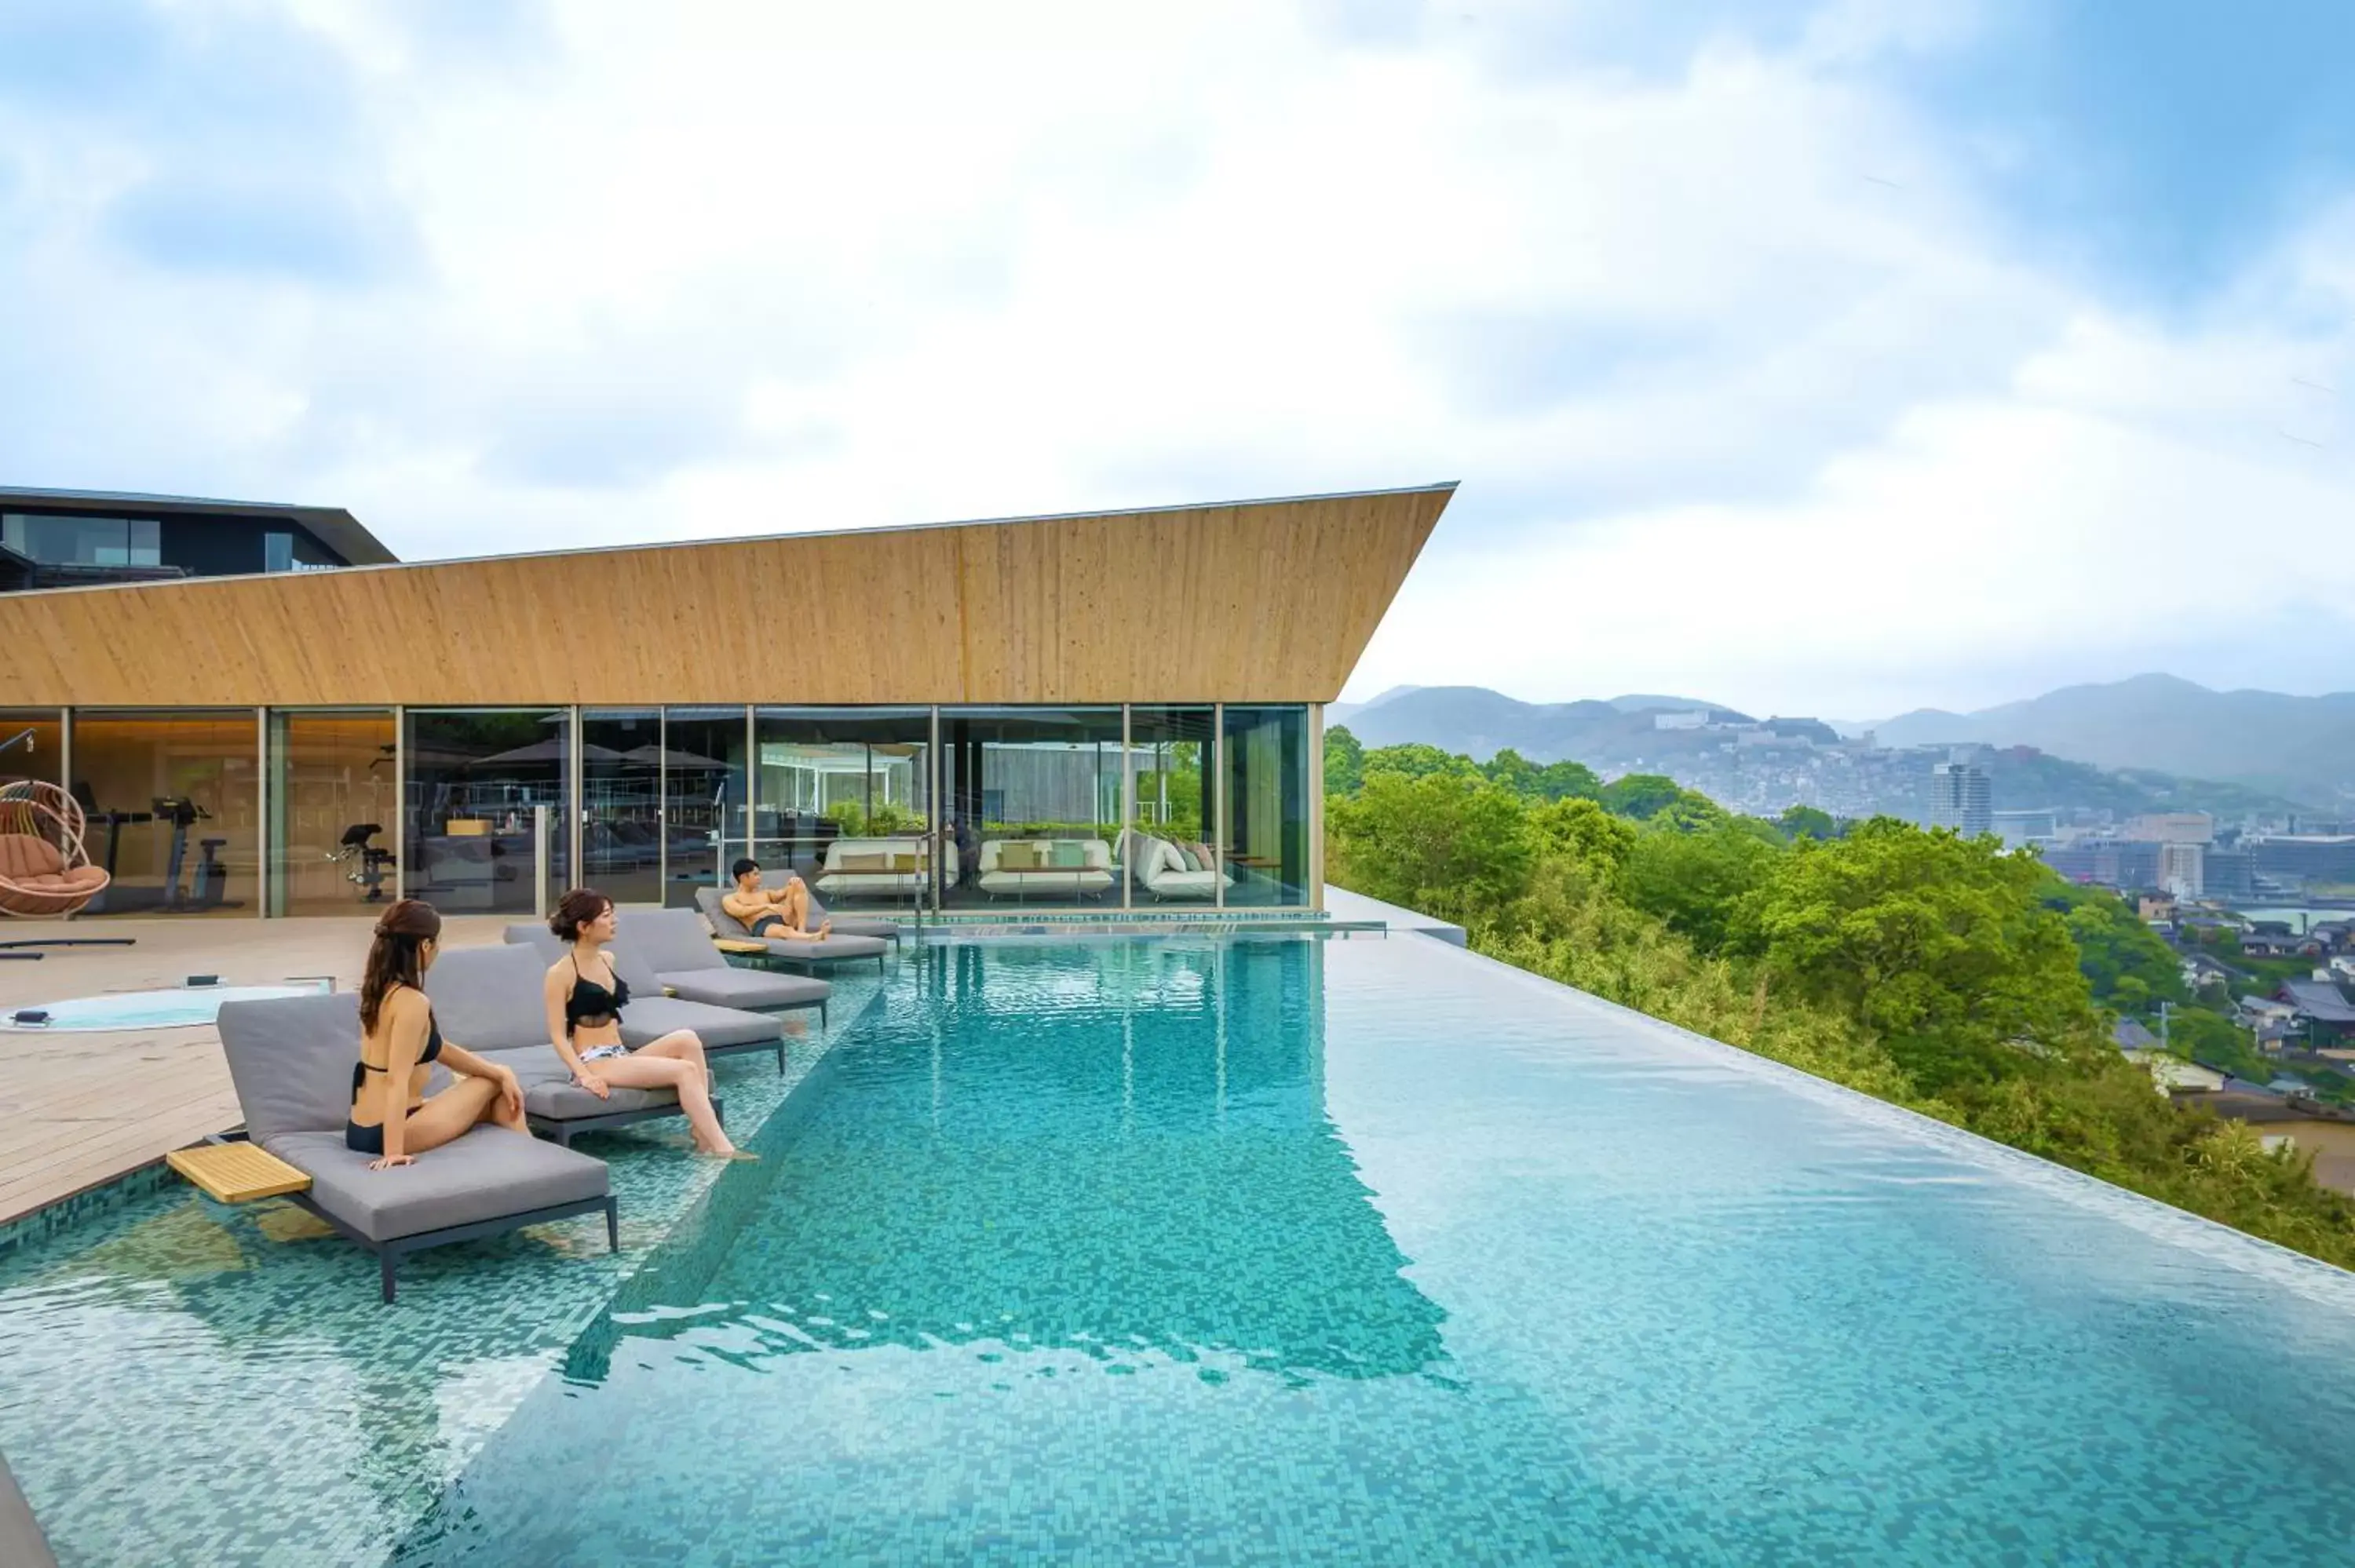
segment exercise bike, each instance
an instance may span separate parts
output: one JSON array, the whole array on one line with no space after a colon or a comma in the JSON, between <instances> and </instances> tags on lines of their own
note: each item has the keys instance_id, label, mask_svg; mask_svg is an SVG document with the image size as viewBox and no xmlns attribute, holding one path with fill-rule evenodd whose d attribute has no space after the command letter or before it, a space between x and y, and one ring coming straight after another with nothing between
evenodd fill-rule
<instances>
[{"instance_id":1,"label":"exercise bike","mask_svg":"<svg viewBox=\"0 0 2355 1568\"><path fill-rule=\"evenodd\" d=\"M346 829L336 852L325 857L328 862L350 865L345 879L364 890L364 902L378 902L384 895L383 883L398 862L394 853L368 842L382 829L380 823L356 823Z\"/></svg>"},{"instance_id":2,"label":"exercise bike","mask_svg":"<svg viewBox=\"0 0 2355 1568\"><path fill-rule=\"evenodd\" d=\"M153 820L159 824L169 823L172 834L162 907L170 910L202 909L231 906L225 898L228 867L218 859L218 852L229 842L225 838L199 838L200 860L193 869L193 890L184 894L181 885L189 827L212 818L210 813L186 797L153 798Z\"/></svg>"}]
</instances>

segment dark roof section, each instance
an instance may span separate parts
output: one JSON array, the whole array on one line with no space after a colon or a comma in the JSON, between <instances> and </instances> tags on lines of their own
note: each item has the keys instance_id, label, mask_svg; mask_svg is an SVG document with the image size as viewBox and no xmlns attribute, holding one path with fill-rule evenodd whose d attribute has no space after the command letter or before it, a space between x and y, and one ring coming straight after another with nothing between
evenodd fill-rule
<instances>
[{"instance_id":1,"label":"dark roof section","mask_svg":"<svg viewBox=\"0 0 2355 1568\"><path fill-rule=\"evenodd\" d=\"M205 515L287 519L296 523L353 566L397 564L399 558L345 509L152 494L0 486L0 510L25 509L101 516L132 514L144 516Z\"/></svg>"},{"instance_id":2,"label":"dark roof section","mask_svg":"<svg viewBox=\"0 0 2355 1568\"><path fill-rule=\"evenodd\" d=\"M2286 994L2285 999L2302 1014L2321 1022L2335 1023L2355 1023L2355 1004L2350 1004L2342 991L2333 983L2308 980L2284 981L2280 989Z\"/></svg>"}]
</instances>

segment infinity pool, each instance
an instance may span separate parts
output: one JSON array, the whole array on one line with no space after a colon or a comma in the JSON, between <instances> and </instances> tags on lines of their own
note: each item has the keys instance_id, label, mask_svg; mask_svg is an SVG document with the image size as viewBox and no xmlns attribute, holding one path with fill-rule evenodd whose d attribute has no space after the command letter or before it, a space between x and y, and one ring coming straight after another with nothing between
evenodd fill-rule
<instances>
[{"instance_id":1,"label":"infinity pool","mask_svg":"<svg viewBox=\"0 0 2355 1568\"><path fill-rule=\"evenodd\" d=\"M281 1204L229 1212L170 1188L0 1264L0 1442L66 1563L252 1562L534 1564L1044 1562L2151 1563L2343 1562L2355 1537L2355 1278L1418 937L978 944L910 951L886 977L846 983L830 1051L795 1047L794 1075L722 1063L731 1119L766 1158L715 1172L654 1135L596 1139L623 1196L623 1255L605 1257L601 1226L568 1224L421 1257L396 1308L379 1308L366 1258Z\"/></svg>"},{"instance_id":2,"label":"infinity pool","mask_svg":"<svg viewBox=\"0 0 2355 1568\"><path fill-rule=\"evenodd\" d=\"M395 1552L397 1562L654 1563L1050 1561L2158 1563L2344 1560L2355 1526L2343 1445L2355 1428L2355 1279L1423 939L964 947L927 955L759 1137L765 1164L732 1171L478 1453Z\"/></svg>"}]
</instances>

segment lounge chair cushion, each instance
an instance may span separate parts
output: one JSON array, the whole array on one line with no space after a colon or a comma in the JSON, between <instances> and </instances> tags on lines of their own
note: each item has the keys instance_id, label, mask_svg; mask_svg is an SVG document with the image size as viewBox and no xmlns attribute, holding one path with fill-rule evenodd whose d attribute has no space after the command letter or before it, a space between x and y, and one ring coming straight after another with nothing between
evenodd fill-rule
<instances>
[{"instance_id":1,"label":"lounge chair cushion","mask_svg":"<svg viewBox=\"0 0 2355 1568\"><path fill-rule=\"evenodd\" d=\"M783 1026L775 1016L657 995L634 998L623 1015L622 1031L623 1041L634 1050L677 1030L688 1029L696 1033L707 1049L773 1045L783 1035Z\"/></svg>"},{"instance_id":2,"label":"lounge chair cushion","mask_svg":"<svg viewBox=\"0 0 2355 1568\"><path fill-rule=\"evenodd\" d=\"M621 916L618 925L621 937L657 976L699 969L727 969L727 959L714 947L704 918L693 911L666 909L659 911L633 911ZM709 899L711 908L725 916L717 888L698 888L698 905ZM728 916L730 924L743 930L742 925Z\"/></svg>"},{"instance_id":3,"label":"lounge chair cushion","mask_svg":"<svg viewBox=\"0 0 2355 1568\"><path fill-rule=\"evenodd\" d=\"M699 969L663 972L660 978L680 999L730 1009L760 1010L813 1007L829 999L832 988L826 981L803 976L725 967L718 969Z\"/></svg>"},{"instance_id":4,"label":"lounge chair cushion","mask_svg":"<svg viewBox=\"0 0 2355 1568\"><path fill-rule=\"evenodd\" d=\"M476 1127L452 1142L421 1155L413 1165L380 1171L367 1169L372 1157L346 1148L341 1131L287 1132L264 1143L269 1152L311 1175L310 1197L319 1207L372 1241L382 1241L494 1219L557 1204L602 1199L607 1194L607 1170L602 1161L506 1128Z\"/></svg>"},{"instance_id":5,"label":"lounge chair cushion","mask_svg":"<svg viewBox=\"0 0 2355 1568\"><path fill-rule=\"evenodd\" d=\"M897 921L880 917L833 915L813 890L808 899L808 919L820 924L831 919L837 936L863 936L896 939L901 933Z\"/></svg>"},{"instance_id":6,"label":"lounge chair cushion","mask_svg":"<svg viewBox=\"0 0 2355 1568\"><path fill-rule=\"evenodd\" d=\"M542 988L548 965L533 948L517 944L442 950L425 975L423 987L445 1037L469 1050L490 1051L535 1045L550 1052Z\"/></svg>"},{"instance_id":7,"label":"lounge chair cushion","mask_svg":"<svg viewBox=\"0 0 2355 1568\"><path fill-rule=\"evenodd\" d=\"M506 944L530 948L540 959L542 981L547 969L564 959L570 946L553 934L544 923L515 923L505 927L504 936ZM628 984L634 994L657 995L662 988L653 969L628 942L618 940L606 948L617 976Z\"/></svg>"},{"instance_id":8,"label":"lounge chair cushion","mask_svg":"<svg viewBox=\"0 0 2355 1568\"><path fill-rule=\"evenodd\" d=\"M602 1099L571 1083L569 1073L550 1045L486 1053L485 1059L511 1068L523 1085L526 1111L533 1117L561 1121L677 1106L676 1091L609 1086L609 1097Z\"/></svg>"},{"instance_id":9,"label":"lounge chair cushion","mask_svg":"<svg viewBox=\"0 0 2355 1568\"><path fill-rule=\"evenodd\" d=\"M330 1131L338 1143L351 1107L351 1067L358 1058L360 1033L357 993L346 992L264 1001L232 1001L221 1005L216 1024L250 1139L266 1148L283 1137Z\"/></svg>"},{"instance_id":10,"label":"lounge chair cushion","mask_svg":"<svg viewBox=\"0 0 2355 1568\"><path fill-rule=\"evenodd\" d=\"M704 887L697 891L697 902L714 931L739 940L763 940L773 956L807 962L836 962L879 957L888 950L888 943L881 937L851 935L839 931L821 942L755 938L748 927L724 909L720 889ZM656 969L667 972L688 966L684 962L673 967L665 956L675 952L684 959L684 939L676 938L655 956ZM623 921L668 919L685 911L664 911L661 916L627 914ZM724 966L727 960L712 947L708 935L699 938L701 948Z\"/></svg>"}]
</instances>

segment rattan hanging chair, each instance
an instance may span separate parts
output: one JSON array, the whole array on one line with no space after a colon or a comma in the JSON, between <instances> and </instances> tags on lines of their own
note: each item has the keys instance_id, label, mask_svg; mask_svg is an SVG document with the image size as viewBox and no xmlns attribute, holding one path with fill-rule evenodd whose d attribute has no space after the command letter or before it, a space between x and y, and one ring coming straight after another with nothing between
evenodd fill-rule
<instances>
[{"instance_id":1,"label":"rattan hanging chair","mask_svg":"<svg viewBox=\"0 0 2355 1568\"><path fill-rule=\"evenodd\" d=\"M68 918L81 910L111 883L107 871L91 863L84 846L84 815L69 793L52 783L21 780L0 786L0 916L27 918Z\"/></svg>"}]
</instances>

